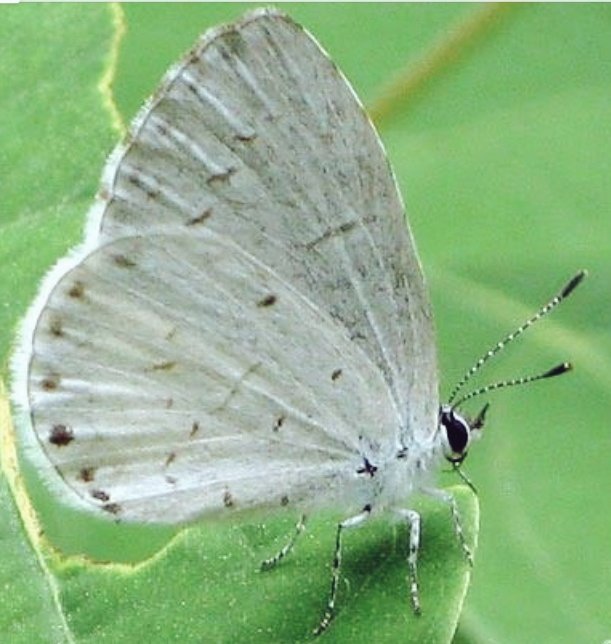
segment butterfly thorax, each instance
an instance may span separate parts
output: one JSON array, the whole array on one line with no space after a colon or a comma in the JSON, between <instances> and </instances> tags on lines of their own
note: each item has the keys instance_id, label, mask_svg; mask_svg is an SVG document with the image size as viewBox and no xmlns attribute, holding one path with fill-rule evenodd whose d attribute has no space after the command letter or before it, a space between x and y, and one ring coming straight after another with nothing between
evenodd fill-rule
<instances>
[{"instance_id":1,"label":"butterfly thorax","mask_svg":"<svg viewBox=\"0 0 611 644\"><path fill-rule=\"evenodd\" d=\"M438 431L425 442L414 438L408 445L399 447L385 454L381 451L361 455L361 463L355 468L355 473L366 498L366 503L377 509L403 507L410 496L433 484L436 475L445 460L442 433Z\"/></svg>"}]
</instances>

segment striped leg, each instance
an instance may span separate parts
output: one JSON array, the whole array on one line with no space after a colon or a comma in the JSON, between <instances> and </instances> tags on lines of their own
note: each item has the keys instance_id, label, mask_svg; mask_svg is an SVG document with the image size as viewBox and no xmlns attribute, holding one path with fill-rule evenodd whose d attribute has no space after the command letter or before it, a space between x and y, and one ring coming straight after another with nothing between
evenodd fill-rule
<instances>
[{"instance_id":1,"label":"striped leg","mask_svg":"<svg viewBox=\"0 0 611 644\"><path fill-rule=\"evenodd\" d=\"M404 518L408 524L409 530L408 571L408 576L412 606L414 613L420 615L421 611L419 596L417 576L417 563L420 540L420 532L421 518L418 512L411 510L399 510L400 516Z\"/></svg>"},{"instance_id":2,"label":"striped leg","mask_svg":"<svg viewBox=\"0 0 611 644\"><path fill-rule=\"evenodd\" d=\"M293 548L295 543L300 535L305 529L306 514L302 514L295 526L295 530L291 537L287 542L277 553L277 554L261 562L260 566L260 570L263 571L269 570L277 565L284 558L290 553Z\"/></svg>"},{"instance_id":3,"label":"striped leg","mask_svg":"<svg viewBox=\"0 0 611 644\"><path fill-rule=\"evenodd\" d=\"M335 549L332 570L332 576L330 592L325 612L318 626L314 631L314 635L320 635L326 630L334 616L335 612L335 605L340 575L341 563L341 543L342 533L344 529L355 527L359 526L369 518L371 511L371 506L367 505L360 513L341 522L337 526Z\"/></svg>"},{"instance_id":4,"label":"striped leg","mask_svg":"<svg viewBox=\"0 0 611 644\"><path fill-rule=\"evenodd\" d=\"M452 494L444 490L432 488L428 488L421 491L427 495L440 500L447 504L450 510L455 534L460 544L467 562L472 566L473 564L473 556L471 550L466 542L460 516L456 502Z\"/></svg>"}]
</instances>

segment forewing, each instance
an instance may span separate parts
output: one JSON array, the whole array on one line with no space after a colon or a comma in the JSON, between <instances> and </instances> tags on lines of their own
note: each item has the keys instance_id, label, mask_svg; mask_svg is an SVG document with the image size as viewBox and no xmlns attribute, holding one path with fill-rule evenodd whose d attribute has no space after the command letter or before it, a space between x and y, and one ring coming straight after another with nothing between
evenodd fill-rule
<instances>
[{"instance_id":1,"label":"forewing","mask_svg":"<svg viewBox=\"0 0 611 644\"><path fill-rule=\"evenodd\" d=\"M401 199L379 138L349 84L311 36L288 18L272 9L252 13L240 22L210 31L179 65L173 68L135 121L127 141L116 150L105 171L99 202L92 212L89 233L94 242L162 230L196 236L210 229L231 239L331 317L380 369L389 388L403 441L415 432L429 433L435 426L438 402L436 362L430 306L414 244L408 228Z\"/></svg>"},{"instance_id":2,"label":"forewing","mask_svg":"<svg viewBox=\"0 0 611 644\"><path fill-rule=\"evenodd\" d=\"M395 422L389 390L378 368L332 319L291 285L229 239L205 228L197 235L155 234L110 242L79 261L54 287L36 325L30 366L29 397L33 428L50 464L80 501L127 519L174 522L234 509L318 502L341 492L342 487L357 477L363 453L378 456L381 441ZM63 498L69 494L62 483Z\"/></svg>"}]
</instances>

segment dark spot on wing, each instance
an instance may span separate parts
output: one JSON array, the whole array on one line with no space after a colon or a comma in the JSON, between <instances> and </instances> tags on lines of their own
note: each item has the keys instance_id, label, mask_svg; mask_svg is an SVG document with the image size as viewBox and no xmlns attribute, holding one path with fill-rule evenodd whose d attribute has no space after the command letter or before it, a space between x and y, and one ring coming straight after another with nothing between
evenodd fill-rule
<instances>
[{"instance_id":1,"label":"dark spot on wing","mask_svg":"<svg viewBox=\"0 0 611 644\"><path fill-rule=\"evenodd\" d=\"M359 474L366 474L373 477L378 469L377 466L373 465L365 456L363 459L363 466L357 468L356 472Z\"/></svg>"},{"instance_id":2,"label":"dark spot on wing","mask_svg":"<svg viewBox=\"0 0 611 644\"><path fill-rule=\"evenodd\" d=\"M107 503L102 506L103 510L110 513L115 515L120 513L122 509L120 504L116 503Z\"/></svg>"},{"instance_id":3,"label":"dark spot on wing","mask_svg":"<svg viewBox=\"0 0 611 644\"><path fill-rule=\"evenodd\" d=\"M165 477L166 482L170 485L175 485L177 481L176 477L167 475Z\"/></svg>"},{"instance_id":4,"label":"dark spot on wing","mask_svg":"<svg viewBox=\"0 0 611 644\"><path fill-rule=\"evenodd\" d=\"M82 467L79 472L78 477L81 481L88 483L93 481L95 477L95 468L92 466Z\"/></svg>"},{"instance_id":5,"label":"dark spot on wing","mask_svg":"<svg viewBox=\"0 0 611 644\"><path fill-rule=\"evenodd\" d=\"M209 186L213 186L214 184L227 182L230 178L236 171L232 166L223 172L211 175L206 181Z\"/></svg>"},{"instance_id":6,"label":"dark spot on wing","mask_svg":"<svg viewBox=\"0 0 611 644\"><path fill-rule=\"evenodd\" d=\"M284 423L286 416L284 415L280 415L276 420L273 426L273 431L277 433Z\"/></svg>"},{"instance_id":7,"label":"dark spot on wing","mask_svg":"<svg viewBox=\"0 0 611 644\"><path fill-rule=\"evenodd\" d=\"M104 491L100 489L95 489L90 491L90 495L95 499L103 502L107 502L111 499L110 498L109 494Z\"/></svg>"},{"instance_id":8,"label":"dark spot on wing","mask_svg":"<svg viewBox=\"0 0 611 644\"><path fill-rule=\"evenodd\" d=\"M74 440L74 433L70 428L63 424L57 424L52 427L49 437L49 441L50 443L59 447L62 447L67 445Z\"/></svg>"},{"instance_id":9,"label":"dark spot on wing","mask_svg":"<svg viewBox=\"0 0 611 644\"><path fill-rule=\"evenodd\" d=\"M165 461L165 462L164 466L167 467L176 459L176 453L174 452L170 452L172 453L169 453Z\"/></svg>"},{"instance_id":10,"label":"dark spot on wing","mask_svg":"<svg viewBox=\"0 0 611 644\"><path fill-rule=\"evenodd\" d=\"M233 137L239 141L248 143L253 141L257 138L257 134L254 132L251 134L237 134Z\"/></svg>"},{"instance_id":11,"label":"dark spot on wing","mask_svg":"<svg viewBox=\"0 0 611 644\"><path fill-rule=\"evenodd\" d=\"M208 208L199 215L194 217L186 221L185 225L190 227L191 226L195 226L200 224L207 220L211 216L212 212L212 208Z\"/></svg>"},{"instance_id":12,"label":"dark spot on wing","mask_svg":"<svg viewBox=\"0 0 611 644\"><path fill-rule=\"evenodd\" d=\"M194 421L192 424L191 430L190 433L190 437L192 437L199 431L200 427L200 425L198 421Z\"/></svg>"},{"instance_id":13,"label":"dark spot on wing","mask_svg":"<svg viewBox=\"0 0 611 644\"><path fill-rule=\"evenodd\" d=\"M277 296L273 294L270 293L263 298L257 302L257 306L260 307L267 307L271 306L275 304L277 300Z\"/></svg>"},{"instance_id":14,"label":"dark spot on wing","mask_svg":"<svg viewBox=\"0 0 611 644\"><path fill-rule=\"evenodd\" d=\"M111 256L113 260L116 265L122 268L131 268L136 266L136 262L130 258L123 254L118 253Z\"/></svg>"},{"instance_id":15,"label":"dark spot on wing","mask_svg":"<svg viewBox=\"0 0 611 644\"><path fill-rule=\"evenodd\" d=\"M166 409L170 409L173 407L174 403L173 397L172 399L171 397L165 400L165 405L164 405Z\"/></svg>"},{"instance_id":16,"label":"dark spot on wing","mask_svg":"<svg viewBox=\"0 0 611 644\"><path fill-rule=\"evenodd\" d=\"M80 280L76 280L71 286L68 290L69 297L76 299L82 299L84 295L85 289L84 283Z\"/></svg>"},{"instance_id":17,"label":"dark spot on wing","mask_svg":"<svg viewBox=\"0 0 611 644\"><path fill-rule=\"evenodd\" d=\"M289 503L289 498L287 495L283 495L281 498L280 502L281 506L287 506Z\"/></svg>"},{"instance_id":18,"label":"dark spot on wing","mask_svg":"<svg viewBox=\"0 0 611 644\"><path fill-rule=\"evenodd\" d=\"M340 225L328 228L321 234L317 237L304 245L309 250L313 249L317 245L332 238L346 233L352 230L356 226L358 222L353 220L340 224Z\"/></svg>"},{"instance_id":19,"label":"dark spot on wing","mask_svg":"<svg viewBox=\"0 0 611 644\"><path fill-rule=\"evenodd\" d=\"M342 370L343 369L339 368L337 369L336 369L332 372L331 377L332 381L336 381L342 374Z\"/></svg>"},{"instance_id":20,"label":"dark spot on wing","mask_svg":"<svg viewBox=\"0 0 611 644\"><path fill-rule=\"evenodd\" d=\"M169 131L167 127L163 122L158 121L154 123L154 126L158 133L163 137L167 137L169 132Z\"/></svg>"},{"instance_id":21,"label":"dark spot on wing","mask_svg":"<svg viewBox=\"0 0 611 644\"><path fill-rule=\"evenodd\" d=\"M247 48L241 33L240 33L235 29L228 29L222 36L222 42L225 47L221 48L221 52L226 61L232 61L243 56Z\"/></svg>"},{"instance_id":22,"label":"dark spot on wing","mask_svg":"<svg viewBox=\"0 0 611 644\"><path fill-rule=\"evenodd\" d=\"M138 172L132 172L126 174L127 180L135 187L139 189L146 194L149 198L154 200L158 198L160 193L159 189L154 189L147 185L143 178L144 175Z\"/></svg>"},{"instance_id":23,"label":"dark spot on wing","mask_svg":"<svg viewBox=\"0 0 611 644\"><path fill-rule=\"evenodd\" d=\"M229 490L227 488L224 492L223 497L223 503L226 508L229 508L234 507L235 503L233 498Z\"/></svg>"},{"instance_id":24,"label":"dark spot on wing","mask_svg":"<svg viewBox=\"0 0 611 644\"><path fill-rule=\"evenodd\" d=\"M59 374L50 374L46 376L41 380L41 386L43 390L48 392L55 391L58 387L61 379Z\"/></svg>"},{"instance_id":25,"label":"dark spot on wing","mask_svg":"<svg viewBox=\"0 0 611 644\"><path fill-rule=\"evenodd\" d=\"M176 366L177 362L175 361L163 361L161 362L155 363L151 366L150 370L155 371L170 371Z\"/></svg>"},{"instance_id":26,"label":"dark spot on wing","mask_svg":"<svg viewBox=\"0 0 611 644\"><path fill-rule=\"evenodd\" d=\"M64 335L62 321L58 316L53 316L49 323L49 330L51 334L56 337L60 337Z\"/></svg>"}]
</instances>

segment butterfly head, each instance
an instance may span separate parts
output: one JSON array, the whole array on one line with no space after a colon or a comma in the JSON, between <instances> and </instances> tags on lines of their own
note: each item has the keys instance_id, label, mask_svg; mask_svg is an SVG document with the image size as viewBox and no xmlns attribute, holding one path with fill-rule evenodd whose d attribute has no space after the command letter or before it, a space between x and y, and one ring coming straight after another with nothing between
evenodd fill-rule
<instances>
[{"instance_id":1,"label":"butterfly head","mask_svg":"<svg viewBox=\"0 0 611 644\"><path fill-rule=\"evenodd\" d=\"M486 363L531 326L551 312L562 301L571 294L586 276L586 271L582 270L577 273L563 288L534 315L486 352L464 375L454 388L447 403L440 407L438 427L444 456L451 463L455 470L469 485L473 487L460 470L460 466L466 457L471 441L480 436L489 404L485 405L476 417L472 420L458 412L458 408L467 401L499 389L521 385L564 374L571 369L571 365L565 361L541 373L492 383L474 390L459 397L460 391L480 369Z\"/></svg>"},{"instance_id":2,"label":"butterfly head","mask_svg":"<svg viewBox=\"0 0 611 644\"><path fill-rule=\"evenodd\" d=\"M457 466L461 464L466 457L472 440L480 437L489 405L485 405L477 416L472 421L461 414L450 404L440 406L439 417L439 426L444 456L448 461Z\"/></svg>"}]
</instances>

